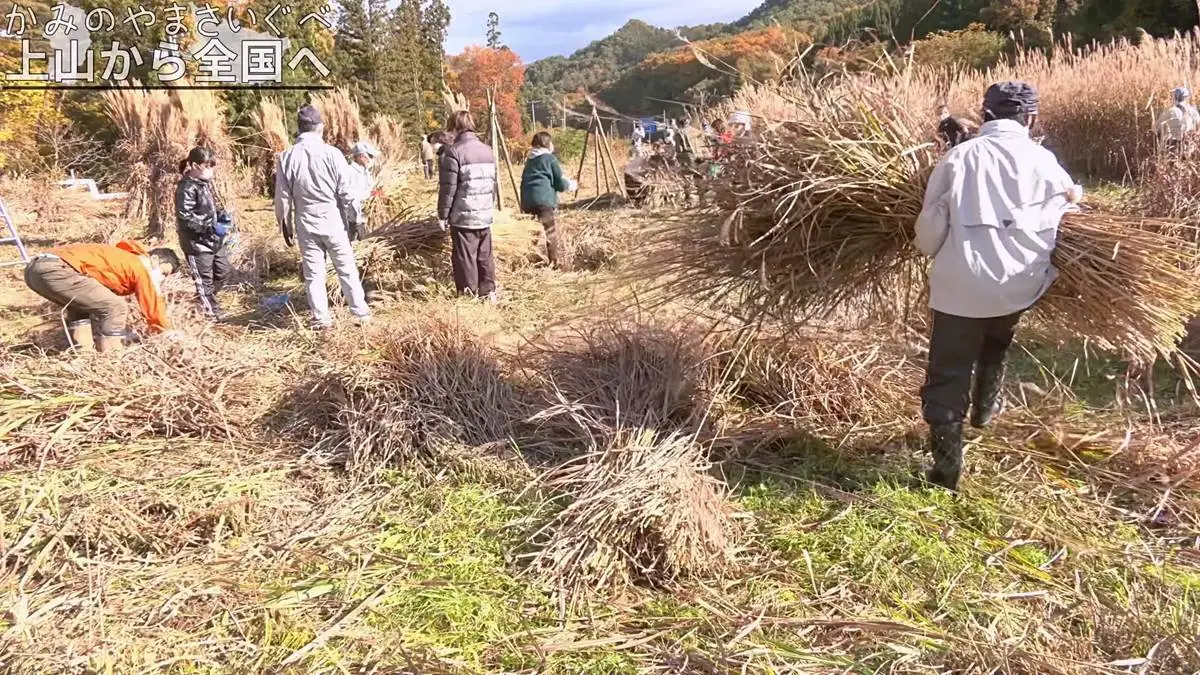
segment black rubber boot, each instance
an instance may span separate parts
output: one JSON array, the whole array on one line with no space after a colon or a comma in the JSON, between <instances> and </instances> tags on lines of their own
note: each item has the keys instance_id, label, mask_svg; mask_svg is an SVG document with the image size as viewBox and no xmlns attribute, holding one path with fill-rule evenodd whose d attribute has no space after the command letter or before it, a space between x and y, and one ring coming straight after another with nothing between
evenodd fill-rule
<instances>
[{"instance_id":1,"label":"black rubber boot","mask_svg":"<svg viewBox=\"0 0 1200 675\"><path fill-rule=\"evenodd\" d=\"M927 481L955 492L962 472L963 458L963 425L959 423L941 425L933 425L930 429L930 447L934 462L932 469L927 472L926 477Z\"/></svg>"},{"instance_id":2,"label":"black rubber boot","mask_svg":"<svg viewBox=\"0 0 1200 675\"><path fill-rule=\"evenodd\" d=\"M1004 411L1005 403L1003 395L1004 371L1004 365L991 367L980 366L977 371L974 390L973 403L970 424L976 428L984 428Z\"/></svg>"}]
</instances>

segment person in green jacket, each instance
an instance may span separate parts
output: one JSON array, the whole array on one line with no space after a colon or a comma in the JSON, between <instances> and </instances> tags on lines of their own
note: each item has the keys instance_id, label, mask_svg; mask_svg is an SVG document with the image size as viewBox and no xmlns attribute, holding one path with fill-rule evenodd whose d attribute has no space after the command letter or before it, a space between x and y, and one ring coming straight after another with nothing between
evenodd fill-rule
<instances>
[{"instance_id":1,"label":"person in green jacket","mask_svg":"<svg viewBox=\"0 0 1200 675\"><path fill-rule=\"evenodd\" d=\"M537 216L543 226L546 237L548 258L552 266L560 267L562 262L556 225L556 212L558 204L558 193L577 189L576 182L565 177L559 162L555 156L552 138L548 132L540 131L533 136L531 144L532 148L523 171L521 191L521 204L523 212Z\"/></svg>"}]
</instances>

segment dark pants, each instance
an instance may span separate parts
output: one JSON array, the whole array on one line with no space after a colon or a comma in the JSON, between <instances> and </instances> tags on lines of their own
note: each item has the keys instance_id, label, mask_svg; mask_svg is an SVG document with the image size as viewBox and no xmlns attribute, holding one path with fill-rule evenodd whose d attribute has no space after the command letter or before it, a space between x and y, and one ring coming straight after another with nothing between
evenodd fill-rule
<instances>
[{"instance_id":1,"label":"dark pants","mask_svg":"<svg viewBox=\"0 0 1200 675\"><path fill-rule=\"evenodd\" d=\"M26 267L25 280L28 287L42 297L63 308L66 323L71 324L90 319L94 328L101 336L116 337L125 335L128 312L127 302L98 281L79 272L58 257L37 257Z\"/></svg>"},{"instance_id":2,"label":"dark pants","mask_svg":"<svg viewBox=\"0 0 1200 675\"><path fill-rule=\"evenodd\" d=\"M432 179L434 175L434 160L428 159L423 160L424 175L426 179Z\"/></svg>"},{"instance_id":3,"label":"dark pants","mask_svg":"<svg viewBox=\"0 0 1200 675\"><path fill-rule=\"evenodd\" d=\"M197 252L186 255L187 263L196 286L199 305L205 315L214 318L220 316L221 312L217 298L217 294L223 287L230 269L229 255L230 251L228 246L223 246L215 253Z\"/></svg>"},{"instance_id":4,"label":"dark pants","mask_svg":"<svg viewBox=\"0 0 1200 675\"><path fill-rule=\"evenodd\" d=\"M461 294L472 294L478 296L485 296L496 290L495 269L490 228L476 229L464 229L451 227L453 275L457 290Z\"/></svg>"},{"instance_id":5,"label":"dark pants","mask_svg":"<svg viewBox=\"0 0 1200 675\"><path fill-rule=\"evenodd\" d=\"M556 208L547 206L538 206L534 208L535 213L543 227L546 236L547 254L551 266L561 267L563 263L559 237L556 222Z\"/></svg>"},{"instance_id":6,"label":"dark pants","mask_svg":"<svg viewBox=\"0 0 1200 675\"><path fill-rule=\"evenodd\" d=\"M966 416L970 403L973 372L1001 368L1014 337L1016 327L1023 312L995 318L967 318L934 311L925 386L921 390L923 418L931 425L962 423Z\"/></svg>"}]
</instances>

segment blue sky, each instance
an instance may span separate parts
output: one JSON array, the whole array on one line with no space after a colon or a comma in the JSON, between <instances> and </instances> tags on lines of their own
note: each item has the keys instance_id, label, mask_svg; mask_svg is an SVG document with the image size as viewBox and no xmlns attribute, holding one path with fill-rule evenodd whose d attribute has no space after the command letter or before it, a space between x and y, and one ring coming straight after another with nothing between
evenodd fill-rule
<instances>
[{"instance_id":1,"label":"blue sky","mask_svg":"<svg viewBox=\"0 0 1200 675\"><path fill-rule=\"evenodd\" d=\"M502 42L520 54L526 63L555 54L567 55L595 40L610 34L633 17L657 26L668 27L730 21L742 17L763 0L591 0L521 0L517 2L500 2L496 0L447 0L452 16L446 48L448 53L459 53L466 45L485 43L487 14L493 10L500 14Z\"/></svg>"}]
</instances>

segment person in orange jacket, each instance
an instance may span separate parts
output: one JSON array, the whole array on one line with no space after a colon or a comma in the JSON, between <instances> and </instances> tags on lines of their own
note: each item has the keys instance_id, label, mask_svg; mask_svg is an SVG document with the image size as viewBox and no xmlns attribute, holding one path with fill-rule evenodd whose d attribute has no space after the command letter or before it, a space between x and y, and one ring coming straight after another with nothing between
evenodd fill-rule
<instances>
[{"instance_id":1,"label":"person in orange jacket","mask_svg":"<svg viewBox=\"0 0 1200 675\"><path fill-rule=\"evenodd\" d=\"M135 295L152 333L169 330L166 304L160 286L162 280L180 269L179 256L169 248L148 249L139 242L125 240L115 245L101 244L71 244L52 249L37 256L26 267L25 280L28 287L42 297L63 308L69 337L73 348L88 349L94 347L103 352L121 347L126 333L128 308L123 296ZM93 344L93 326L100 332Z\"/></svg>"}]
</instances>

